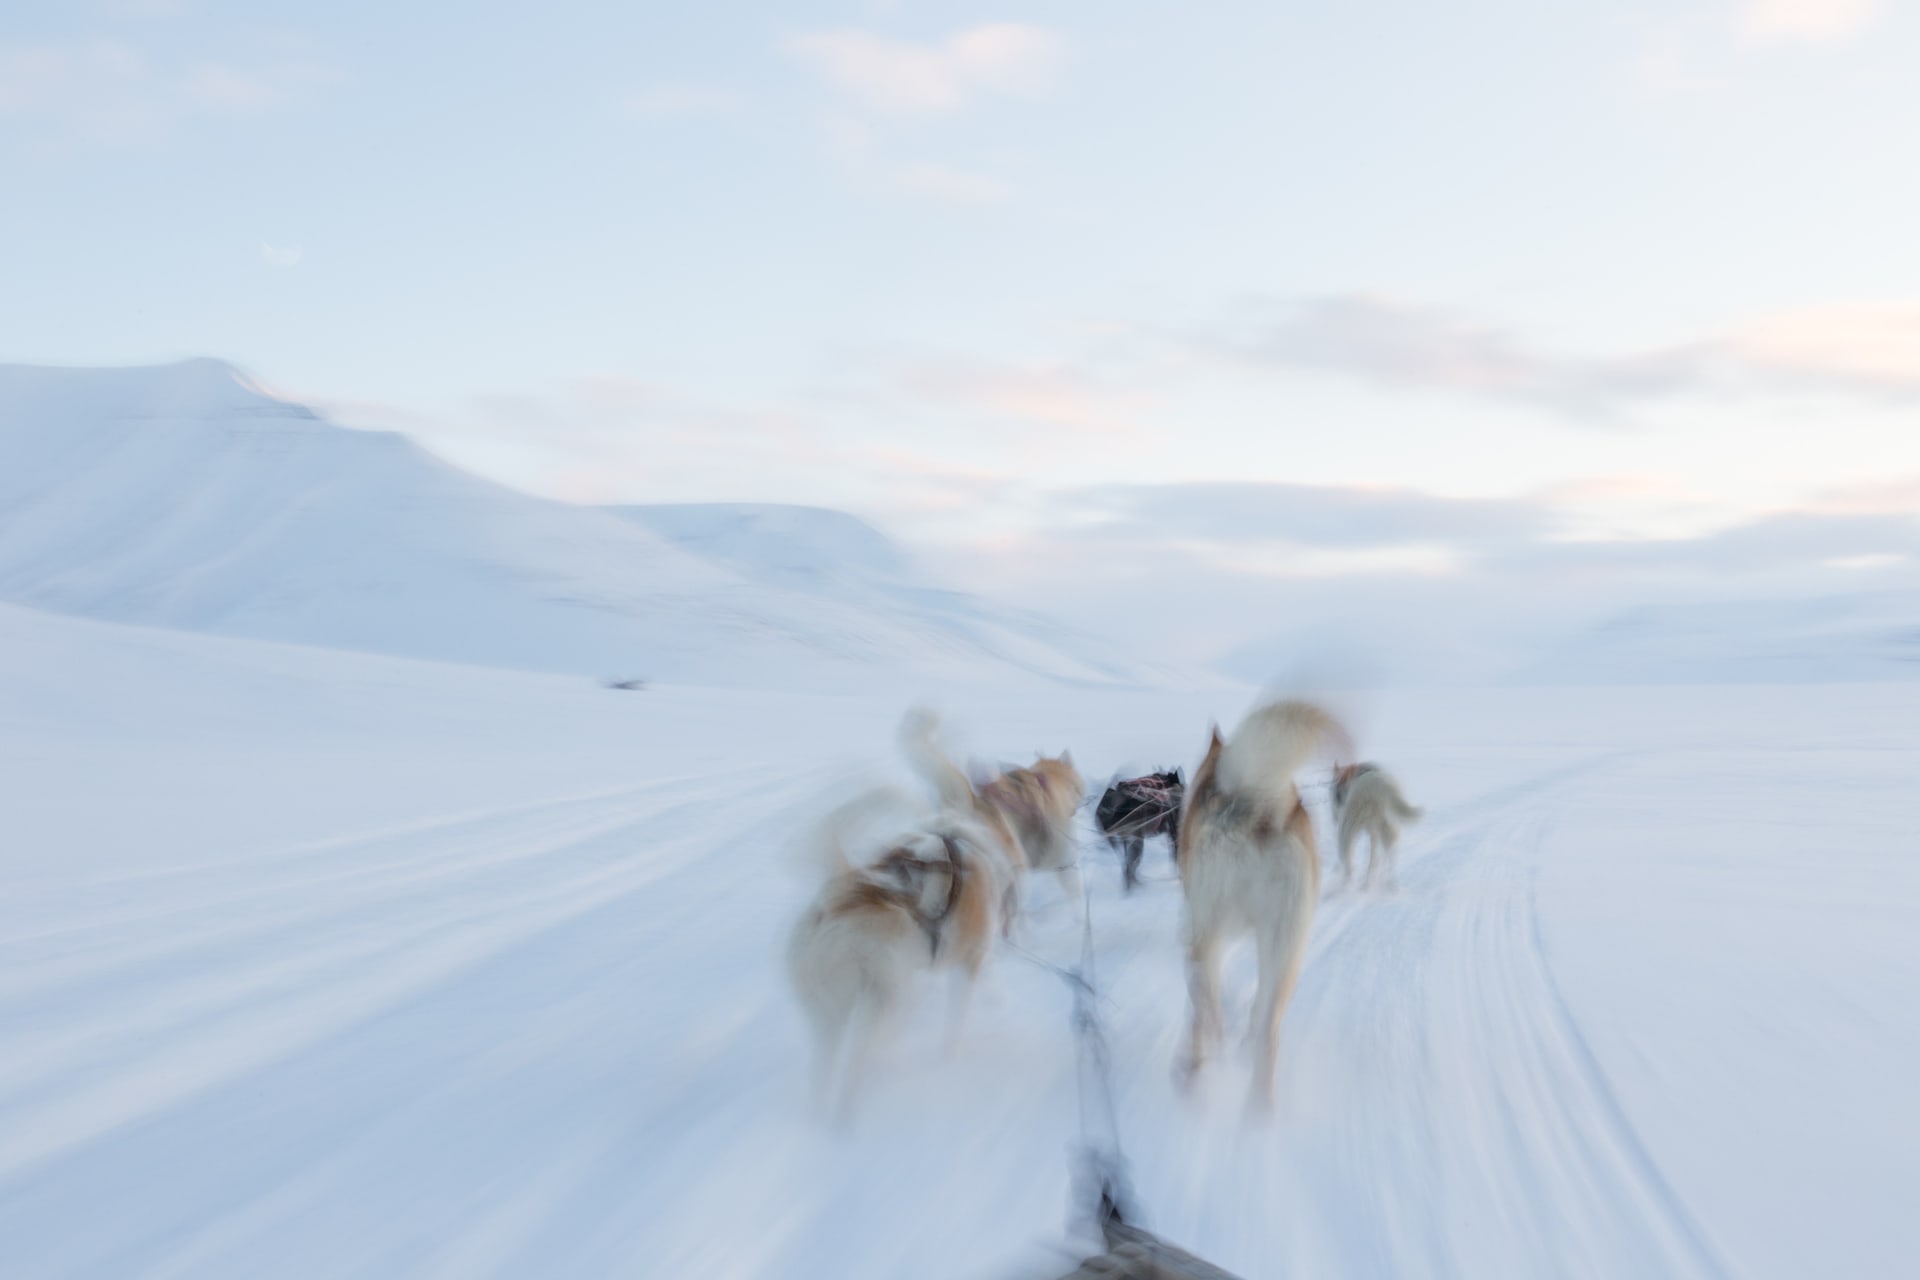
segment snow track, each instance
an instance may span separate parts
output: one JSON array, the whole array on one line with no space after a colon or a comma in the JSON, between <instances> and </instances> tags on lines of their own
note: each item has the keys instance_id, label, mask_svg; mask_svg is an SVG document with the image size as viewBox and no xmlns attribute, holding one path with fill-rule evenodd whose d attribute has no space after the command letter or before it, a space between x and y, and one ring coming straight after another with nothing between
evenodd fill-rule
<instances>
[{"instance_id":1,"label":"snow track","mask_svg":"<svg viewBox=\"0 0 1920 1280\"><path fill-rule=\"evenodd\" d=\"M1430 1230L1445 1252L1393 1259L1394 1273L1610 1275L1724 1276L1726 1269L1649 1157L1615 1099L1557 987L1544 951L1534 889L1541 818L1522 811L1450 837L1407 869L1402 895L1349 912L1315 958L1322 980L1303 1004L1296 1039L1328 1033L1335 1053L1359 1058L1398 1045L1382 1066L1391 1071L1359 1116L1346 1115L1347 1141L1370 1128L1377 1143L1411 1145L1420 1151L1405 1167L1432 1171L1430 1186L1381 1184L1376 1169L1353 1168L1355 1192L1372 1183L1381 1238L1390 1238L1390 1197L1432 1198ZM1349 1007L1367 1008L1371 1025L1346 1016Z\"/></svg>"},{"instance_id":2,"label":"snow track","mask_svg":"<svg viewBox=\"0 0 1920 1280\"><path fill-rule=\"evenodd\" d=\"M1124 1089L1136 1179L1155 1228L1249 1277L1318 1274L1402 1276L1561 1275L1727 1276L1729 1270L1635 1134L1555 983L1544 948L1534 886L1542 825L1555 784L1601 771L1621 756L1582 762L1431 817L1406 840L1399 891L1390 895L1331 894L1323 901L1301 986L1284 1027L1278 1115L1264 1125L1243 1124L1244 1062L1219 1071L1190 1100L1174 1097L1166 1078L1184 1016L1176 932L1166 921L1149 926L1139 903L1104 903L1104 957L1128 1080ZM1237 983L1229 983L1230 1026L1242 1026L1253 980L1245 955ZM1159 909L1177 911L1177 889L1168 886Z\"/></svg>"},{"instance_id":3,"label":"snow track","mask_svg":"<svg viewBox=\"0 0 1920 1280\"><path fill-rule=\"evenodd\" d=\"M607 1001L602 1015L616 1017L623 1002L598 973L523 971L519 962L598 946L609 968L632 975L666 963L654 949L687 938L646 901L716 852L714 814L723 810L760 870L782 833L767 818L792 804L792 793L750 773L634 788L593 798L520 807L255 862L215 874L201 867L17 903L0 935L0 1024L9 1031L0 1071L0 1235L50 1248L13 1256L32 1274L132 1274L158 1262L146 1250L196 1223L220 1222L223 1239L263 1203L349 1195L319 1172L343 1160L427 1095L474 1073L468 1054L539 1060L543 1033L597 1034L595 1022L555 1022L545 1001L514 1000L552 981L579 1013L579 982ZM249 1099L270 1128L225 1153L208 1153L201 1139L245 1122ZM107 1221L97 1221L85 1202L142 1171L151 1176ZM260 1165L286 1162L291 1184L236 1205L225 1198L274 1180ZM72 1221L74 1232L26 1231L23 1225ZM500 1020L468 1017L497 1001Z\"/></svg>"}]
</instances>

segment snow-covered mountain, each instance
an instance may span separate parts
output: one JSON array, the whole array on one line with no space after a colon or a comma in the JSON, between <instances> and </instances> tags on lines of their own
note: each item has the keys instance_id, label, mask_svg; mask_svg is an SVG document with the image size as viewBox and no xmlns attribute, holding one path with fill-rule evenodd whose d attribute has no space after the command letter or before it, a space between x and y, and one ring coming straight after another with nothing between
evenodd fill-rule
<instances>
[{"instance_id":1,"label":"snow-covered mountain","mask_svg":"<svg viewBox=\"0 0 1920 1280\"><path fill-rule=\"evenodd\" d=\"M1028 665L1050 668L1049 654L1070 653L1102 680L1167 682L1172 674L1146 666L1108 643L1047 617L928 584L918 576L910 557L883 533L849 513L780 503L618 505L605 509L646 528L683 549L756 582L884 616L916 619L959 641Z\"/></svg>"},{"instance_id":2,"label":"snow-covered mountain","mask_svg":"<svg viewBox=\"0 0 1920 1280\"><path fill-rule=\"evenodd\" d=\"M1517 670L1519 679L1542 683L1781 683L1906 680L1920 677L1920 600L1911 592L1881 591L1778 599L1728 600L1649 605L1623 612L1579 634Z\"/></svg>"},{"instance_id":3,"label":"snow-covered mountain","mask_svg":"<svg viewBox=\"0 0 1920 1280\"><path fill-rule=\"evenodd\" d=\"M0 366L0 601L120 621L477 664L732 685L824 686L859 682L879 666L927 676L1019 670L1059 679L1105 681L1124 675L1119 664L1084 660L1038 624L1000 615L972 600L912 585L904 557L881 535L851 518L820 512L748 519L749 537L726 532L741 522L715 514L744 508L605 510L540 499L461 472L397 434L344 429L258 390L222 361L198 360L151 368L81 369ZM887 591L843 588L886 579Z\"/></svg>"},{"instance_id":4,"label":"snow-covered mountain","mask_svg":"<svg viewBox=\"0 0 1920 1280\"><path fill-rule=\"evenodd\" d=\"M908 582L914 572L909 557L888 536L849 513L816 507L760 503L689 503L615 506L605 509L648 529L687 550L729 566L751 578L815 592L841 591L864 584Z\"/></svg>"}]
</instances>

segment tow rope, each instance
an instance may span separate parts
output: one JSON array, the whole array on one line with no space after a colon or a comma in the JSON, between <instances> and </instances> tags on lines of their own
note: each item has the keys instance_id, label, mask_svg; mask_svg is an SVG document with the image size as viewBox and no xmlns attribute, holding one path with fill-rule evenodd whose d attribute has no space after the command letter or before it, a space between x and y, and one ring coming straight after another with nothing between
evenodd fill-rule
<instances>
[{"instance_id":1,"label":"tow rope","mask_svg":"<svg viewBox=\"0 0 1920 1280\"><path fill-rule=\"evenodd\" d=\"M1083 935L1079 964L1070 970L1009 941L1012 950L1064 980L1074 995L1072 1019L1077 1045L1077 1087L1079 1100L1080 1142L1076 1163L1076 1201L1088 1209L1084 1223L1108 1250L1101 1260L1092 1260L1061 1280L1098 1275L1120 1280L1238 1280L1233 1275L1168 1244L1134 1224L1137 1212L1121 1144L1108 1040L1099 1016L1090 884L1083 878Z\"/></svg>"}]
</instances>

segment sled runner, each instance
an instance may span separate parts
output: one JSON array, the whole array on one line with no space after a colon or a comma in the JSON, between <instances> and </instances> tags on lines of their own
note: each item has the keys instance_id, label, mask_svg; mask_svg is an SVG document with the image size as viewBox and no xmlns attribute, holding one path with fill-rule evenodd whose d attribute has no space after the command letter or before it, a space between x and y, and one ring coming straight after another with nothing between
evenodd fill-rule
<instances>
[{"instance_id":1,"label":"sled runner","mask_svg":"<svg viewBox=\"0 0 1920 1280\"><path fill-rule=\"evenodd\" d=\"M1110 1188L1103 1185L1098 1210L1098 1222L1108 1252L1088 1259L1059 1280L1095 1280L1101 1276L1111 1280L1238 1280L1235 1276L1125 1221Z\"/></svg>"}]
</instances>

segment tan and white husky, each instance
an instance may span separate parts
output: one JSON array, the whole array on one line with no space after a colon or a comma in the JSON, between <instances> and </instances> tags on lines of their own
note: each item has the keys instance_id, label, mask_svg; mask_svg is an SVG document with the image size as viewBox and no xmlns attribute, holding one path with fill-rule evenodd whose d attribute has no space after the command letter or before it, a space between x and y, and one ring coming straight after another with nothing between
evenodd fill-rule
<instances>
[{"instance_id":1,"label":"tan and white husky","mask_svg":"<svg viewBox=\"0 0 1920 1280\"><path fill-rule=\"evenodd\" d=\"M1369 857L1363 887L1371 888L1383 866L1387 887L1394 884L1394 855L1401 824L1419 819L1424 811L1406 801L1393 778L1376 763L1362 762L1337 768L1333 774L1332 797L1343 886L1351 884L1353 847L1363 833L1370 839Z\"/></svg>"},{"instance_id":2,"label":"tan and white husky","mask_svg":"<svg viewBox=\"0 0 1920 1280\"><path fill-rule=\"evenodd\" d=\"M1319 867L1312 824L1292 777L1322 746L1336 750L1347 743L1347 732L1324 709L1301 701L1282 701L1253 710L1227 740L1214 728L1207 751L1189 786L1176 851L1186 906L1191 1033L1180 1075L1191 1082L1221 1038L1220 975L1223 948L1236 937L1251 934L1258 949L1258 988L1251 1016L1256 1058L1248 1104L1263 1111L1271 1102L1281 1020L1299 976L1318 894Z\"/></svg>"},{"instance_id":3,"label":"tan and white husky","mask_svg":"<svg viewBox=\"0 0 1920 1280\"><path fill-rule=\"evenodd\" d=\"M823 823L819 842L828 880L792 930L787 953L788 975L813 1038L813 1083L816 1105L843 1121L850 1117L875 1040L889 1028L922 973L941 968L952 970L954 985L948 1038L957 1037L973 986L997 936L1008 876L992 836L962 816L942 811L903 823L864 850L852 847L853 833L898 797L877 791L840 807Z\"/></svg>"},{"instance_id":4,"label":"tan and white husky","mask_svg":"<svg viewBox=\"0 0 1920 1280\"><path fill-rule=\"evenodd\" d=\"M1085 796L1085 783L1067 750L1056 757L1040 756L1033 766L1009 769L984 780L977 788L935 742L939 719L931 712L920 708L908 714L899 731L900 744L911 766L933 787L945 809L968 816L998 839L1012 870L1014 909L1027 872L1053 871L1067 896L1077 904L1082 903L1073 820Z\"/></svg>"}]
</instances>

